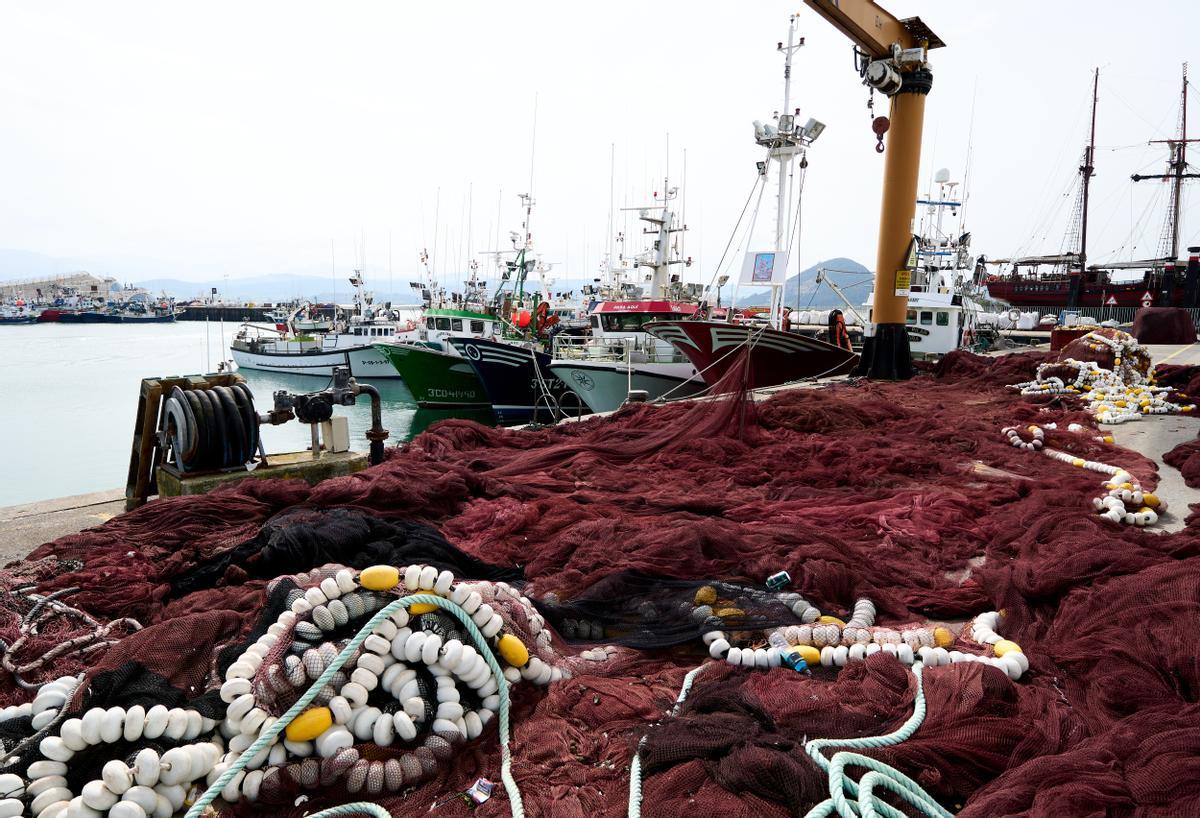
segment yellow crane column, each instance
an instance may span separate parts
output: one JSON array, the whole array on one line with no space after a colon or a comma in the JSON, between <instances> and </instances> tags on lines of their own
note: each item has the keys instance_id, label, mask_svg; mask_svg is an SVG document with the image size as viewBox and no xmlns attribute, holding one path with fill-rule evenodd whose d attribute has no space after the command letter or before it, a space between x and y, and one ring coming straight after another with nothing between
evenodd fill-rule
<instances>
[{"instance_id":1,"label":"yellow crane column","mask_svg":"<svg viewBox=\"0 0 1200 818\"><path fill-rule=\"evenodd\" d=\"M910 267L909 256L916 205L925 98L932 86L932 76L927 59L927 50L945 45L917 18L899 20L871 0L805 0L806 4L853 41L860 59L864 83L890 97L890 126L884 125L888 133L871 323L864 346L858 372L872 378L896 380L911 377L912 370L906 321Z\"/></svg>"},{"instance_id":2,"label":"yellow crane column","mask_svg":"<svg viewBox=\"0 0 1200 818\"><path fill-rule=\"evenodd\" d=\"M891 99L888 135L883 184L872 317L874 332L869 349L864 346L859 373L877 379L907 379L913 375L906 323L909 277L908 258L913 237L912 226L915 214L926 95L932 85L932 73L926 68L901 74L901 88Z\"/></svg>"}]
</instances>

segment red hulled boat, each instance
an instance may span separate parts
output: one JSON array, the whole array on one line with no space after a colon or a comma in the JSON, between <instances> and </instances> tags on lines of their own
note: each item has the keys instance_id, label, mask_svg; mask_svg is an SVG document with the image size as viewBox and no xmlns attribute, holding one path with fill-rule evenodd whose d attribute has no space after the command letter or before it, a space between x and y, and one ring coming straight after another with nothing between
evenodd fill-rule
<instances>
[{"instance_id":1,"label":"red hulled boat","mask_svg":"<svg viewBox=\"0 0 1200 818\"><path fill-rule=\"evenodd\" d=\"M745 354L749 356L746 388L760 388L808 378L847 374L857 365L859 356L854 352L814 338L764 326L701 320L654 321L643 328L656 337L671 343L688 358L708 384L716 384Z\"/></svg>"}]
</instances>

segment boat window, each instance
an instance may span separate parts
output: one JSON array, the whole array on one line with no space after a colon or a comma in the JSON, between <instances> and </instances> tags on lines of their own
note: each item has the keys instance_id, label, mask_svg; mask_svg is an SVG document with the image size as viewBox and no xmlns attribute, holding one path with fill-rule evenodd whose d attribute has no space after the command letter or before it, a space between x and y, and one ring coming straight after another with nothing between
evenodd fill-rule
<instances>
[{"instance_id":1,"label":"boat window","mask_svg":"<svg viewBox=\"0 0 1200 818\"><path fill-rule=\"evenodd\" d=\"M427 329L435 329L435 322L433 317L427 317Z\"/></svg>"},{"instance_id":2,"label":"boat window","mask_svg":"<svg viewBox=\"0 0 1200 818\"><path fill-rule=\"evenodd\" d=\"M641 331L641 326L646 316L639 314L605 314L601 316L604 331L613 332L636 332Z\"/></svg>"},{"instance_id":3,"label":"boat window","mask_svg":"<svg viewBox=\"0 0 1200 818\"><path fill-rule=\"evenodd\" d=\"M448 318L440 317L436 319L436 328L439 330L450 330L450 319Z\"/></svg>"},{"instance_id":4,"label":"boat window","mask_svg":"<svg viewBox=\"0 0 1200 818\"><path fill-rule=\"evenodd\" d=\"M470 325L470 330L472 334L483 334L485 331L484 322L480 320L471 320Z\"/></svg>"},{"instance_id":5,"label":"boat window","mask_svg":"<svg viewBox=\"0 0 1200 818\"><path fill-rule=\"evenodd\" d=\"M453 331L461 332L463 329L463 324L462 319L455 318L451 322Z\"/></svg>"},{"instance_id":6,"label":"boat window","mask_svg":"<svg viewBox=\"0 0 1200 818\"><path fill-rule=\"evenodd\" d=\"M930 311L922 311L920 314L920 324L925 325L931 325L933 322L933 313Z\"/></svg>"},{"instance_id":7,"label":"boat window","mask_svg":"<svg viewBox=\"0 0 1200 818\"><path fill-rule=\"evenodd\" d=\"M357 335L361 335L362 333L362 329L358 327L354 327L354 334Z\"/></svg>"},{"instance_id":8,"label":"boat window","mask_svg":"<svg viewBox=\"0 0 1200 818\"><path fill-rule=\"evenodd\" d=\"M917 320L917 315L916 311L912 310L908 310L906 314L906 323L911 324L915 324Z\"/></svg>"},{"instance_id":9,"label":"boat window","mask_svg":"<svg viewBox=\"0 0 1200 818\"><path fill-rule=\"evenodd\" d=\"M936 315L936 322L937 326L949 326L949 317L948 313L943 311L939 311Z\"/></svg>"}]
</instances>

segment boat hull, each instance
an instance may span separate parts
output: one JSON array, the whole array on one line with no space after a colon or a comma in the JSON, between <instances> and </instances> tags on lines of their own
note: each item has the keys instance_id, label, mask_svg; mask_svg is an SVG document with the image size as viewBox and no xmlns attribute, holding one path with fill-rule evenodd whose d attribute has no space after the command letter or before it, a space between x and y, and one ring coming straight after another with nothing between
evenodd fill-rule
<instances>
[{"instance_id":1,"label":"boat hull","mask_svg":"<svg viewBox=\"0 0 1200 818\"><path fill-rule=\"evenodd\" d=\"M173 323L177 320L175 314L163 315L138 316L93 312L82 312L78 313L60 312L55 320L61 323L94 323L117 324L148 324Z\"/></svg>"},{"instance_id":2,"label":"boat hull","mask_svg":"<svg viewBox=\"0 0 1200 818\"><path fill-rule=\"evenodd\" d=\"M1042 280L1031 278L1005 277L985 282L990 298L1004 301L1016 308L1032 308L1055 312L1067 308L1070 295L1070 282L1065 279ZM1139 308L1147 306L1166 306L1160 284L1141 281L1099 284L1085 283L1080 291L1078 307L1100 308L1109 307ZM1177 281L1172 293L1170 306L1185 306L1182 281Z\"/></svg>"},{"instance_id":3,"label":"boat hull","mask_svg":"<svg viewBox=\"0 0 1200 818\"><path fill-rule=\"evenodd\" d=\"M37 323L39 319L35 316L18 316L8 317L0 316L0 325L25 325Z\"/></svg>"},{"instance_id":4,"label":"boat hull","mask_svg":"<svg viewBox=\"0 0 1200 818\"><path fill-rule=\"evenodd\" d=\"M748 354L747 388L762 388L807 378L847 374L853 370L858 360L858 354L814 338L774 329L712 321L664 321L647 324L644 328L656 337L670 342L693 363L707 384L714 385Z\"/></svg>"},{"instance_id":5,"label":"boat hull","mask_svg":"<svg viewBox=\"0 0 1200 818\"><path fill-rule=\"evenodd\" d=\"M292 374L332 377L334 367L349 367L352 376L369 381L382 378L400 378L399 374L385 356L370 345L327 351L316 349L302 353L282 353L252 352L232 347L231 356L240 369L256 370Z\"/></svg>"},{"instance_id":6,"label":"boat hull","mask_svg":"<svg viewBox=\"0 0 1200 818\"><path fill-rule=\"evenodd\" d=\"M471 338L453 338L449 340L474 370L483 385L498 422L506 426L534 422L551 423L558 419L553 407L558 407L565 415L573 417L586 412L586 404L550 369L551 357L543 352L490 340Z\"/></svg>"},{"instance_id":7,"label":"boat hull","mask_svg":"<svg viewBox=\"0 0 1200 818\"><path fill-rule=\"evenodd\" d=\"M550 365L551 372L568 386L594 412L614 412L623 405L630 389L644 391L650 401L662 399L675 400L698 396L708 389L708 384L696 374L696 368L690 363L634 364L629 368L622 362L556 361Z\"/></svg>"},{"instance_id":8,"label":"boat hull","mask_svg":"<svg viewBox=\"0 0 1200 818\"><path fill-rule=\"evenodd\" d=\"M486 391L471 365L457 354L434 349L414 343L406 344L378 344L374 348L388 360L394 370L404 381L419 406L425 408L477 408L490 406Z\"/></svg>"}]
</instances>

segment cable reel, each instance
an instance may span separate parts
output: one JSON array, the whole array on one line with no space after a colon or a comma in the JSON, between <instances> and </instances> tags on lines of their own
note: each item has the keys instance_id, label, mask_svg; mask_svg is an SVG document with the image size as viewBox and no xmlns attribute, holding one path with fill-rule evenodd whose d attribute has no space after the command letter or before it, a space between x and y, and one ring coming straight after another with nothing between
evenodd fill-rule
<instances>
[{"instance_id":1,"label":"cable reel","mask_svg":"<svg viewBox=\"0 0 1200 818\"><path fill-rule=\"evenodd\" d=\"M158 434L161 449L166 453L166 459L182 472L241 468L251 461L259 447L259 419L254 410L252 393L246 383L236 383L230 386L214 386L210 388L185 390L176 386L164 401Z\"/></svg>"}]
</instances>

